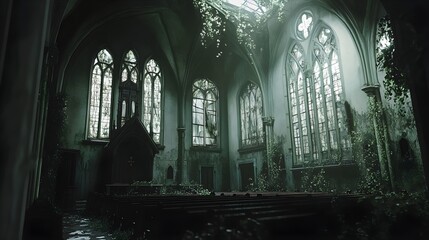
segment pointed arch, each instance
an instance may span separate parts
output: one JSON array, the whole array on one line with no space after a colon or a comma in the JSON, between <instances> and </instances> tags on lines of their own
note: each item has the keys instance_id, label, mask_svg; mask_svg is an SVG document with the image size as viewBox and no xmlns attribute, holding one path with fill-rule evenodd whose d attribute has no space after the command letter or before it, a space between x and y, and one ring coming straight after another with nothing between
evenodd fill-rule
<instances>
[{"instance_id":1,"label":"pointed arch","mask_svg":"<svg viewBox=\"0 0 429 240\"><path fill-rule=\"evenodd\" d=\"M157 61L153 58L149 58L145 64L143 82L143 122L149 133L153 139L157 143L161 143L161 133L162 111L162 73L161 68Z\"/></svg>"},{"instance_id":2,"label":"pointed arch","mask_svg":"<svg viewBox=\"0 0 429 240\"><path fill-rule=\"evenodd\" d=\"M91 73L89 99L89 115L87 137L90 139L108 139L110 131L111 107L112 90L113 68L113 57L107 49L102 49L97 54L93 62Z\"/></svg>"},{"instance_id":3,"label":"pointed arch","mask_svg":"<svg viewBox=\"0 0 429 240\"><path fill-rule=\"evenodd\" d=\"M121 72L121 82L124 82L128 80L134 83L137 83L138 78L138 74L137 61L136 55L133 50L129 50L124 56Z\"/></svg>"},{"instance_id":4,"label":"pointed arch","mask_svg":"<svg viewBox=\"0 0 429 240\"><path fill-rule=\"evenodd\" d=\"M252 82L248 82L242 89L240 92L239 109L240 107L240 119L241 145L242 147L251 146L256 146L260 145L264 143L263 124L263 104L262 93L260 87L256 84Z\"/></svg>"},{"instance_id":5,"label":"pointed arch","mask_svg":"<svg viewBox=\"0 0 429 240\"><path fill-rule=\"evenodd\" d=\"M319 23L309 35L310 41L305 42L308 53L304 52L304 47L298 43L293 43L288 53L286 62L287 82L289 98L290 116L292 129L291 130L293 149L293 165L298 166L309 164L315 165L337 163L351 158L351 142L349 133L346 128L343 86L338 47L334 31L325 24Z\"/></svg>"},{"instance_id":6,"label":"pointed arch","mask_svg":"<svg viewBox=\"0 0 429 240\"><path fill-rule=\"evenodd\" d=\"M344 98L342 76L340 66L338 45L335 34L332 29L325 25L322 25L317 28L313 37L312 56L312 62L313 66L312 71L314 84L314 88L317 112L316 116L318 120L318 133L320 146L319 147L322 162L340 160L349 155L351 147L350 137L345 125Z\"/></svg>"},{"instance_id":7,"label":"pointed arch","mask_svg":"<svg viewBox=\"0 0 429 240\"><path fill-rule=\"evenodd\" d=\"M135 115L138 111L137 107L138 99L138 84L139 74L137 60L135 52L133 50L129 50L129 51L125 53L122 60L121 73L121 79L119 85L119 91L118 114L118 122L122 127L125 123L125 122Z\"/></svg>"},{"instance_id":8,"label":"pointed arch","mask_svg":"<svg viewBox=\"0 0 429 240\"><path fill-rule=\"evenodd\" d=\"M192 144L195 146L213 146L217 144L218 136L218 126L217 121L218 103L219 95L218 90L214 83L207 79L199 79L194 82L192 91L193 95L192 116Z\"/></svg>"}]
</instances>

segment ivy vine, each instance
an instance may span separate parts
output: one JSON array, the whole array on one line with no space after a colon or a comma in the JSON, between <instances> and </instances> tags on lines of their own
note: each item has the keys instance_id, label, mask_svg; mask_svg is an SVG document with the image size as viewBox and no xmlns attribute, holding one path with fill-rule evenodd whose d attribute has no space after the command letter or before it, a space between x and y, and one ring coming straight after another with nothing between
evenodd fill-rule
<instances>
[{"instance_id":1,"label":"ivy vine","mask_svg":"<svg viewBox=\"0 0 429 240\"><path fill-rule=\"evenodd\" d=\"M407 76L406 72L399 68L397 63L398 59L395 49L395 40L393 32L391 25L390 17L388 15L382 18L381 18L378 24L377 34L378 38L377 51L377 65L379 69L385 71L386 74L383 83L386 91L386 95L387 99L393 99L397 103L404 104L406 99L409 97L409 86L407 80Z\"/></svg>"},{"instance_id":2,"label":"ivy vine","mask_svg":"<svg viewBox=\"0 0 429 240\"><path fill-rule=\"evenodd\" d=\"M222 53L221 47L228 47L223 38L223 34L227 29L227 21L231 22L235 29L237 41L243 46L250 50L254 50L256 47L255 37L258 30L268 18L276 16L278 20L283 20L286 7L288 0L255 0L256 3L268 10L261 14L257 14L238 8L232 11L224 7L225 5L224 0L193 0L194 7L199 10L202 22L202 26L200 34L201 39L201 43L205 48L214 43L219 50L217 57L221 56L223 52Z\"/></svg>"}]
</instances>

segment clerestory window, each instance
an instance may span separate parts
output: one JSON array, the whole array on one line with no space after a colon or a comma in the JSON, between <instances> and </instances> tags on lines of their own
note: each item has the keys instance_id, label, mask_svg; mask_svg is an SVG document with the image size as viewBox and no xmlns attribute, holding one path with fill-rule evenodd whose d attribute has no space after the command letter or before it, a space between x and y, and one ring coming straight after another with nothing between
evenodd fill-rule
<instances>
[{"instance_id":1,"label":"clerestory window","mask_svg":"<svg viewBox=\"0 0 429 240\"><path fill-rule=\"evenodd\" d=\"M217 111L218 99L219 95L216 87L210 80L206 79L198 79L193 85L193 99L192 112L193 146L213 146L217 144L218 137L217 116Z\"/></svg>"},{"instance_id":2,"label":"clerestory window","mask_svg":"<svg viewBox=\"0 0 429 240\"><path fill-rule=\"evenodd\" d=\"M105 48L98 52L98 53L93 62L92 71L90 82L89 103L89 118L87 136L90 139L108 139L110 130L111 110L113 63L113 59L110 53Z\"/></svg>"}]
</instances>

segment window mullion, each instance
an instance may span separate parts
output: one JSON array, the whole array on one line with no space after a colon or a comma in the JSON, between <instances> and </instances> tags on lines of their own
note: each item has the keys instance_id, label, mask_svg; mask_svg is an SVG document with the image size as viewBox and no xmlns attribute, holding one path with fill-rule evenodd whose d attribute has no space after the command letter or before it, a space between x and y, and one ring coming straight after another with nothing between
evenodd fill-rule
<instances>
[{"instance_id":1,"label":"window mullion","mask_svg":"<svg viewBox=\"0 0 429 240\"><path fill-rule=\"evenodd\" d=\"M315 112L314 117L315 139L317 151L318 161L321 162L322 152L321 139L320 137L319 120L318 114L319 113ZM313 106L315 110L316 111L318 110L317 101L316 91L314 87L315 83L314 85L315 78L314 80L314 65L313 67L313 72L312 77L311 79L313 84L311 87L312 93L311 93L314 100L313 102Z\"/></svg>"},{"instance_id":2,"label":"window mullion","mask_svg":"<svg viewBox=\"0 0 429 240\"><path fill-rule=\"evenodd\" d=\"M329 120L327 112L327 106L325 92L325 82L324 84L325 77L324 70L323 72L324 64L319 63L321 66L321 82L320 80L321 86L321 92L324 93L320 95L322 95L323 112L325 119L326 119L324 124L326 129L327 146L328 158L330 158L331 154L331 145L329 133ZM321 159L321 163L323 160L325 159Z\"/></svg>"},{"instance_id":3,"label":"window mullion","mask_svg":"<svg viewBox=\"0 0 429 240\"><path fill-rule=\"evenodd\" d=\"M206 98L206 94L203 94L204 99L202 99L203 103L203 128L202 126L203 132L203 146L206 146L206 120L207 122L206 115L206 110L207 106L206 103L207 105Z\"/></svg>"},{"instance_id":4,"label":"window mullion","mask_svg":"<svg viewBox=\"0 0 429 240\"><path fill-rule=\"evenodd\" d=\"M307 136L308 140L309 154L311 157L312 159L313 151L312 137L311 130L312 132L311 120L308 95L307 89L308 91L308 86L307 82L308 78L305 73L304 76L304 88L305 92L304 97L306 121L307 127Z\"/></svg>"},{"instance_id":5,"label":"window mullion","mask_svg":"<svg viewBox=\"0 0 429 240\"><path fill-rule=\"evenodd\" d=\"M296 101L297 107L298 126L298 127L300 135L299 137L300 145L300 155L302 160L302 164L304 164L304 150L303 145L304 147L303 140L302 126L301 123L302 123L301 116L300 98L298 88L298 82L299 80L297 75L296 77L295 92L297 103Z\"/></svg>"},{"instance_id":6,"label":"window mullion","mask_svg":"<svg viewBox=\"0 0 429 240\"><path fill-rule=\"evenodd\" d=\"M153 129L154 115L155 102L154 104L155 96L154 98L155 88L155 80L153 76L151 74L151 80L150 78L151 84L151 97L150 116L150 132L152 139L154 135Z\"/></svg>"},{"instance_id":7,"label":"window mullion","mask_svg":"<svg viewBox=\"0 0 429 240\"><path fill-rule=\"evenodd\" d=\"M97 138L101 138L101 123L102 117L103 99L103 95L104 77L106 69L101 69L100 82L100 89L99 98L100 96L99 103L99 108L98 119L97 134Z\"/></svg>"},{"instance_id":8,"label":"window mullion","mask_svg":"<svg viewBox=\"0 0 429 240\"><path fill-rule=\"evenodd\" d=\"M341 145L338 121L338 113L337 109L336 96L334 89L333 77L332 70L332 51L331 54L329 58L329 68L328 70L330 74L330 80L331 88L330 88L333 99L332 104L333 104L334 126L336 134L335 140L336 139L337 141L337 151L341 151L342 150Z\"/></svg>"}]
</instances>

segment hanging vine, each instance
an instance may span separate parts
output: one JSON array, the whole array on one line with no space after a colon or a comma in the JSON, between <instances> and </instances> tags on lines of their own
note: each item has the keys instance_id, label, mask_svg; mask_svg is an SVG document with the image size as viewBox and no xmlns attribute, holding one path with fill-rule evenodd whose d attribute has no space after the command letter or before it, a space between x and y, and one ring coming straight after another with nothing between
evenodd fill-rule
<instances>
[{"instance_id":1,"label":"hanging vine","mask_svg":"<svg viewBox=\"0 0 429 240\"><path fill-rule=\"evenodd\" d=\"M397 103L405 104L405 99L409 97L409 88L407 80L407 74L403 70L399 68L397 63L398 59L395 49L395 41L393 31L391 25L390 17L387 16L380 19L378 26L377 33L378 38L377 51L377 65L379 69L385 71L386 74L383 83L386 91L386 95L387 99L393 99Z\"/></svg>"},{"instance_id":2,"label":"hanging vine","mask_svg":"<svg viewBox=\"0 0 429 240\"><path fill-rule=\"evenodd\" d=\"M240 44L250 50L254 50L256 47L255 37L257 31L264 22L269 18L276 16L278 20L283 20L285 12L287 0L255 0L255 3L261 8L266 9L266 11L262 11L258 14L243 9L239 7L232 9L225 6L225 0L193 0L194 7L198 10L201 16L202 26L200 34L201 40L201 44L205 47L207 47L213 43L215 43L216 48L219 49L217 57L219 57L222 53L221 48L227 46L223 38L223 33L226 32L226 27L227 21L232 22L235 29L237 40Z\"/></svg>"}]
</instances>

